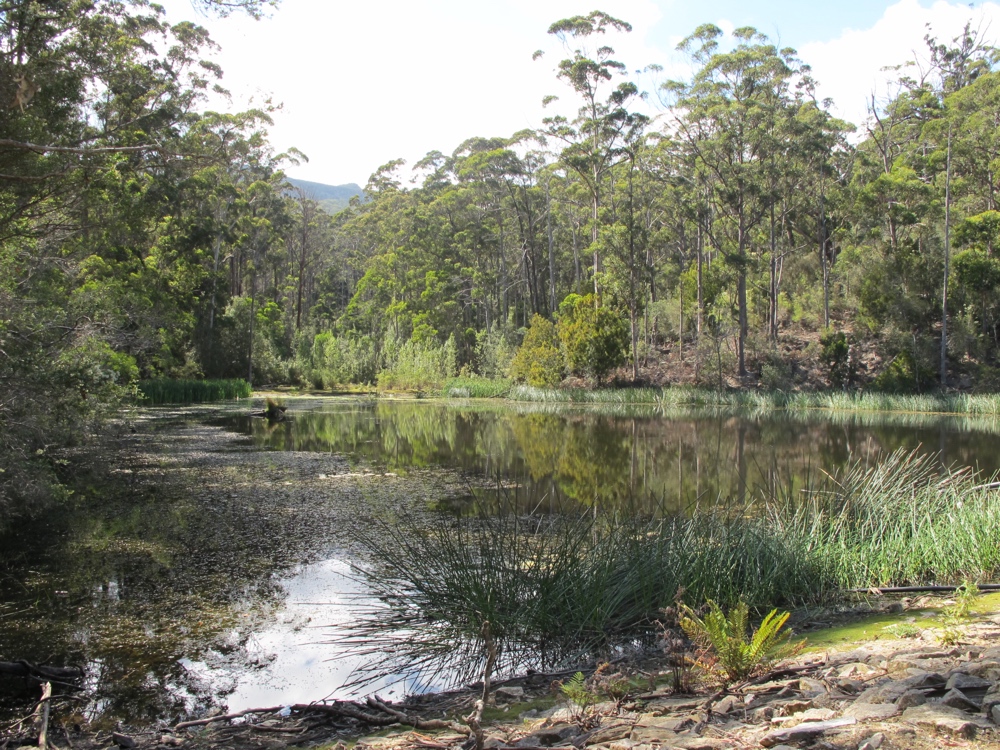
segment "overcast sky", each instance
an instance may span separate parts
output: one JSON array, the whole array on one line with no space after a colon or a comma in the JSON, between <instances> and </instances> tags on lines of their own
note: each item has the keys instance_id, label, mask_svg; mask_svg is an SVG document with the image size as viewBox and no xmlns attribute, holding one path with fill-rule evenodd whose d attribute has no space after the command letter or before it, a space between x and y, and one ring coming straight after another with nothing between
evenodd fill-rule
<instances>
[{"instance_id":1,"label":"overcast sky","mask_svg":"<svg viewBox=\"0 0 1000 750\"><path fill-rule=\"evenodd\" d=\"M927 23L941 40L952 40L970 20L990 43L998 40L1000 3L918 0L843 0L823 3L800 0L532 0L284 0L268 19L206 19L193 12L188 0L158 0L167 8L169 20L194 20L206 26L221 49L214 58L225 69L224 85L234 94L228 108L239 109L268 98L283 105L271 133L275 148L298 147L311 161L288 169L290 176L331 184L364 183L377 167L397 157L413 164L432 149L448 153L472 136L508 136L521 129L538 127L547 112L540 103L546 94L557 94L563 107L571 105L573 93L555 78L554 68L566 52L545 31L554 20L599 9L633 24L631 35L609 34L601 41L615 48L618 58L636 72L653 63L664 67L663 76L683 77L689 72L683 56L675 51L676 43L703 23L712 22L726 30L752 24L781 45L795 47L820 84L819 96L834 99L834 114L860 125L871 94L886 96L888 75L880 69L907 61L923 50ZM652 96L658 82L648 75L631 75ZM545 49L545 56L533 62L532 52Z\"/></svg>"}]
</instances>

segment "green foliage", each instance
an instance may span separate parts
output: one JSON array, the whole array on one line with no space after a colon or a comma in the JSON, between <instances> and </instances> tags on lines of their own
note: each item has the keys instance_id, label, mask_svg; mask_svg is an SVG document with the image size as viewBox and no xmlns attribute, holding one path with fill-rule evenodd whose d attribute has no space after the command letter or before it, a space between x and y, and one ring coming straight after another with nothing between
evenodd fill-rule
<instances>
[{"instance_id":1,"label":"green foliage","mask_svg":"<svg viewBox=\"0 0 1000 750\"><path fill-rule=\"evenodd\" d=\"M556 328L548 319L535 315L521 345L514 356L510 368L510 375L515 381L524 382L533 387L546 388L556 387L562 379L564 359L559 347L559 338L556 332Z\"/></svg>"},{"instance_id":2,"label":"green foliage","mask_svg":"<svg viewBox=\"0 0 1000 750\"><path fill-rule=\"evenodd\" d=\"M887 393L900 394L916 393L925 390L934 383L935 377L932 371L916 363L913 356L908 350L904 350L895 356L888 365L876 378L872 384L873 388Z\"/></svg>"},{"instance_id":3,"label":"green foliage","mask_svg":"<svg viewBox=\"0 0 1000 750\"><path fill-rule=\"evenodd\" d=\"M790 655L802 644L791 644L791 631L784 627L791 613L773 610L764 618L759 627L748 636L749 622L749 607L742 601L733 606L726 615L716 602L710 601L708 612L702 619L690 607L684 606L680 624L691 639L714 656L726 684L734 683L766 671L774 661Z\"/></svg>"},{"instance_id":4,"label":"green foliage","mask_svg":"<svg viewBox=\"0 0 1000 750\"><path fill-rule=\"evenodd\" d=\"M954 602L943 608L941 615L942 626L941 641L948 645L956 644L961 640L966 626L970 623L974 603L980 592L979 588L974 582L966 580L962 586L956 591Z\"/></svg>"},{"instance_id":5,"label":"green foliage","mask_svg":"<svg viewBox=\"0 0 1000 750\"><path fill-rule=\"evenodd\" d=\"M589 706L597 702L599 697L588 688L586 678L582 672L576 672L573 676L564 681L560 688L563 694L573 702L579 709L584 710Z\"/></svg>"},{"instance_id":6,"label":"green foliage","mask_svg":"<svg viewBox=\"0 0 1000 750\"><path fill-rule=\"evenodd\" d=\"M834 387L839 388L849 384L853 378L853 364L850 358L850 349L846 335L842 332L829 331L820 338L821 350L821 359L827 367L830 384Z\"/></svg>"},{"instance_id":7,"label":"green foliage","mask_svg":"<svg viewBox=\"0 0 1000 750\"><path fill-rule=\"evenodd\" d=\"M421 342L410 340L402 344L390 338L382 350L387 364L378 374L377 381L379 390L407 390L424 391L436 389L447 379L456 376L456 361L457 352L453 335L443 346L432 339Z\"/></svg>"},{"instance_id":8,"label":"green foliage","mask_svg":"<svg viewBox=\"0 0 1000 750\"><path fill-rule=\"evenodd\" d=\"M582 296L571 293L560 305L557 331L565 356L567 369L571 374L592 377L599 383L614 369L624 364L629 341L628 327L622 317L607 307L598 307L593 295Z\"/></svg>"},{"instance_id":9,"label":"green foliage","mask_svg":"<svg viewBox=\"0 0 1000 750\"><path fill-rule=\"evenodd\" d=\"M244 379L214 380L188 380L156 379L138 382L138 390L144 403L155 406L169 404L184 404L207 403L233 399L248 398L252 395L252 389Z\"/></svg>"}]
</instances>

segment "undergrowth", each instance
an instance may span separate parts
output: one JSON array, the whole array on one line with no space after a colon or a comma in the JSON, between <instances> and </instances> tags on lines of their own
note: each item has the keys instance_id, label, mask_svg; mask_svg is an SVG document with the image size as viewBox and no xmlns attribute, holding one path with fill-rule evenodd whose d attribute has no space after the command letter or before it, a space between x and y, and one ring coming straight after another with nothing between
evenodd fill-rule
<instances>
[{"instance_id":1,"label":"undergrowth","mask_svg":"<svg viewBox=\"0 0 1000 750\"><path fill-rule=\"evenodd\" d=\"M142 402L147 405L186 404L205 403L242 398L249 398L252 394L252 387L244 379L200 380L157 379L138 382L138 387Z\"/></svg>"}]
</instances>

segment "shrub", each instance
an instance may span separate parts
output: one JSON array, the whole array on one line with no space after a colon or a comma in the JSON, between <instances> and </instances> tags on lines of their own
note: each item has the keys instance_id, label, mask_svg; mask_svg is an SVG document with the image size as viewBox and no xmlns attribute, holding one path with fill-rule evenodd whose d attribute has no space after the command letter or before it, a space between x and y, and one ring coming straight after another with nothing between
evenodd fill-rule
<instances>
[{"instance_id":1,"label":"shrub","mask_svg":"<svg viewBox=\"0 0 1000 750\"><path fill-rule=\"evenodd\" d=\"M620 315L608 308L598 306L598 302L593 295L582 296L570 293L560 306L557 330L565 354L567 369L573 374L593 377L598 383L615 368L625 363L629 342L629 334L626 322Z\"/></svg>"},{"instance_id":2,"label":"shrub","mask_svg":"<svg viewBox=\"0 0 1000 750\"><path fill-rule=\"evenodd\" d=\"M854 377L853 366L850 357L850 349L846 335L842 332L829 331L821 337L820 342L822 348L820 357L828 369L828 375L831 385L838 388L850 384Z\"/></svg>"},{"instance_id":3,"label":"shrub","mask_svg":"<svg viewBox=\"0 0 1000 750\"><path fill-rule=\"evenodd\" d=\"M559 338L552 322L536 314L532 320L523 342L514 357L510 369L511 376L514 380L525 382L534 387L556 387L563 377L563 357L559 345Z\"/></svg>"}]
</instances>

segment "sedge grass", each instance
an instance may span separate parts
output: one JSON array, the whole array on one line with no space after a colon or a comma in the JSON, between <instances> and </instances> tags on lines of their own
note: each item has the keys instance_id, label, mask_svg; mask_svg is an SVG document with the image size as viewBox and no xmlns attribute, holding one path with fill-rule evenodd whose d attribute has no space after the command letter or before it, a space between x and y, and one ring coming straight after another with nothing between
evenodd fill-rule
<instances>
[{"instance_id":1,"label":"sedge grass","mask_svg":"<svg viewBox=\"0 0 1000 750\"><path fill-rule=\"evenodd\" d=\"M509 390L508 398L513 401L563 403L651 404L663 409L686 407L768 411L778 409L791 411L812 410L863 412L891 412L988 416L1000 416L1000 394L937 394L903 395L869 392L854 393L825 391L804 393L711 390L687 387L604 389L547 389L516 385Z\"/></svg>"},{"instance_id":2,"label":"sedge grass","mask_svg":"<svg viewBox=\"0 0 1000 750\"><path fill-rule=\"evenodd\" d=\"M206 403L243 398L249 398L252 394L252 387L243 379L192 380L168 379L154 379L140 382L138 386L142 402L147 405L184 404Z\"/></svg>"},{"instance_id":3,"label":"sedge grass","mask_svg":"<svg viewBox=\"0 0 1000 750\"><path fill-rule=\"evenodd\" d=\"M729 606L743 600L758 611L811 603L828 603L848 589L988 580L1000 572L1000 492L970 470L940 476L934 457L899 451L872 465L855 463L801 500L776 496L750 508L695 509L690 513L657 520L589 514L580 517L528 516L502 513L429 526L405 520L361 539L375 562L358 570L382 603L347 629L343 639L404 660L426 663L460 652L474 674L481 622L489 621L509 670L548 659L549 664L608 648L649 632L659 611L680 596L694 606L710 600Z\"/></svg>"}]
</instances>

